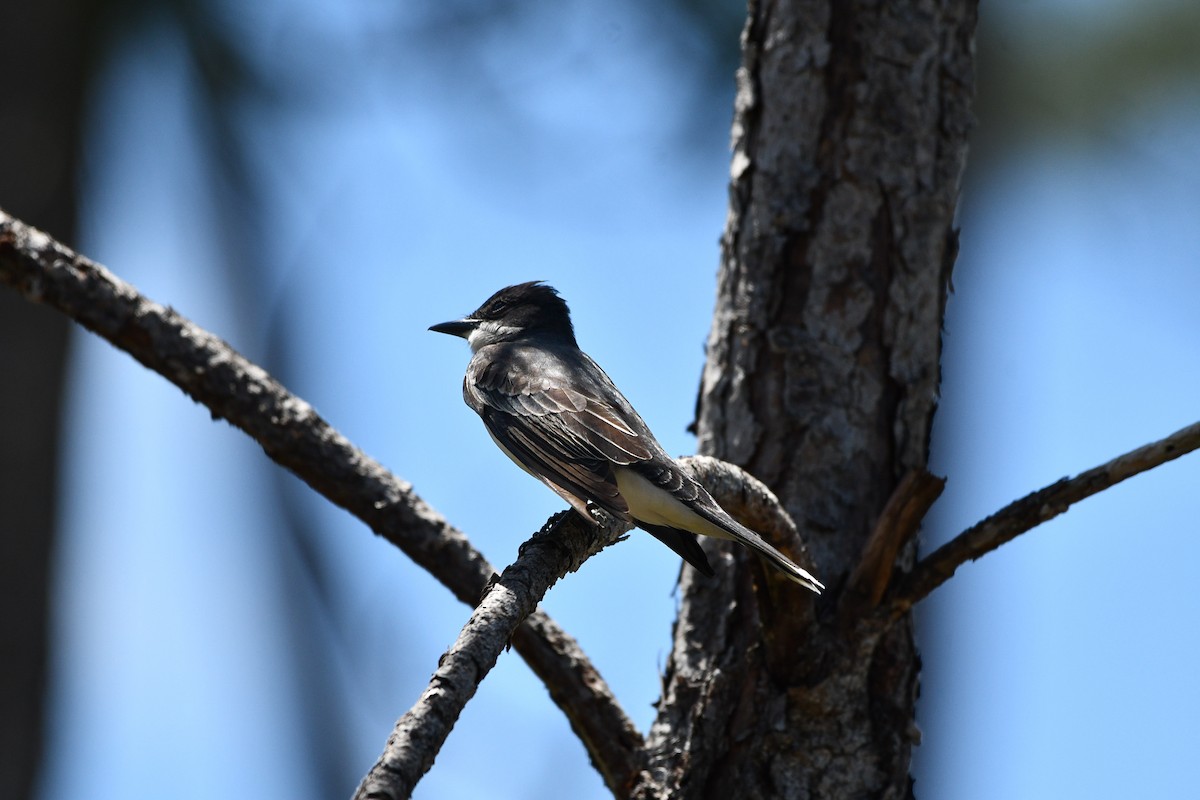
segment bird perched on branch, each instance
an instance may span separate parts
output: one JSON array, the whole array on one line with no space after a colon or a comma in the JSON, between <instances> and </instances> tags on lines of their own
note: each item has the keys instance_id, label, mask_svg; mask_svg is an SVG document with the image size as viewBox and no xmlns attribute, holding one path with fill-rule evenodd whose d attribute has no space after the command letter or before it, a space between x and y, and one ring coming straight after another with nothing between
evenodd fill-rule
<instances>
[{"instance_id":1,"label":"bird perched on branch","mask_svg":"<svg viewBox=\"0 0 1200 800\"><path fill-rule=\"evenodd\" d=\"M431 326L430 330L466 338L473 352L463 383L464 402L480 415L491 437L510 459L552 489L589 521L588 502L649 532L708 577L714 573L694 534L734 540L754 550L793 581L819 593L823 585L754 532L736 521L664 451L642 419L606 374L577 344L567 305L554 288L538 281L501 288L468 317Z\"/></svg>"}]
</instances>

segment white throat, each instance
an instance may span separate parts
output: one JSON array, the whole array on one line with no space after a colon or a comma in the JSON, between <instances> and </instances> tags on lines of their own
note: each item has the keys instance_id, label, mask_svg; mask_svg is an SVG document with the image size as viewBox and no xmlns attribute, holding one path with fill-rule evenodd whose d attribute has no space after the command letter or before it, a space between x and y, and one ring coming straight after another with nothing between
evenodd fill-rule
<instances>
[{"instance_id":1,"label":"white throat","mask_svg":"<svg viewBox=\"0 0 1200 800\"><path fill-rule=\"evenodd\" d=\"M519 328L504 325L496 321L489 320L481 322L468 335L467 340L473 353L477 352L482 348L491 344L510 338L519 331Z\"/></svg>"}]
</instances>

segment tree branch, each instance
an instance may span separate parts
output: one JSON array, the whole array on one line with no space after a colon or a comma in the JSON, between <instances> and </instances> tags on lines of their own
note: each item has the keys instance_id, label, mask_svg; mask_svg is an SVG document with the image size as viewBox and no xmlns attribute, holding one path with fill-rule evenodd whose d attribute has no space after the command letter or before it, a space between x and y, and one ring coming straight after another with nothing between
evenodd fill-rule
<instances>
[{"instance_id":1,"label":"tree branch","mask_svg":"<svg viewBox=\"0 0 1200 800\"><path fill-rule=\"evenodd\" d=\"M629 526L598 528L585 524L577 515L564 511L523 546L518 560L493 584L448 651L416 704L398 720L381 756L358 788L356 800L396 799L409 797L420 778L427 772L464 707L497 660L523 615L533 609L553 583L628 530ZM696 456L680 458L680 464L710 491L725 508L780 547L792 552L806 569L813 566L791 519L768 488L739 467L710 457ZM629 783L609 786L617 797L628 796L643 765L639 760L628 763ZM782 578L780 582L794 591L793 583Z\"/></svg>"},{"instance_id":2,"label":"tree branch","mask_svg":"<svg viewBox=\"0 0 1200 800\"><path fill-rule=\"evenodd\" d=\"M969 560L975 560L1021 534L1065 512L1073 504L1102 491L1128 478L1177 458L1200 447L1200 421L1165 438L1138 448L1072 478L1065 478L1014 502L963 532L922 560L891 597L889 612L893 618L905 612L950 578L960 566Z\"/></svg>"},{"instance_id":3,"label":"tree branch","mask_svg":"<svg viewBox=\"0 0 1200 800\"><path fill-rule=\"evenodd\" d=\"M197 402L251 436L273 460L294 473L325 498L349 511L436 577L461 601L473 606L495 570L461 533L412 491L412 487L366 455L319 416L312 407L219 339L174 311L149 300L107 270L0 210L0 282L12 286L27 298L55 308L174 383ZM610 787L626 784L641 752L642 738L572 638L547 616L537 611L512 642L547 687L588 749L590 757Z\"/></svg>"},{"instance_id":4,"label":"tree branch","mask_svg":"<svg viewBox=\"0 0 1200 800\"><path fill-rule=\"evenodd\" d=\"M565 713L572 728L583 744L593 765L615 797L623 797L641 772L644 759L644 738L623 710L608 685L575 639L543 611L535 609L517 629L510 642L547 688L552 700Z\"/></svg>"},{"instance_id":5,"label":"tree branch","mask_svg":"<svg viewBox=\"0 0 1200 800\"><path fill-rule=\"evenodd\" d=\"M427 772L465 706L507 645L517 627L559 578L576 569L590 556L618 540L630 527L608 518L602 527L589 524L573 511L560 512L522 546L517 560L492 584L450 648L439 660L438 668L415 705L399 719L379 759L366 776L355 794L356 800L396 800L409 797L420 778ZM636 769L627 785L612 788L618 797L628 794Z\"/></svg>"},{"instance_id":6,"label":"tree branch","mask_svg":"<svg viewBox=\"0 0 1200 800\"><path fill-rule=\"evenodd\" d=\"M909 470L896 487L880 515L864 547L863 553L849 580L840 601L840 613L844 624L848 624L869 610L878 606L890 584L897 559L903 547L916 535L927 512L943 491L946 481L921 468Z\"/></svg>"}]
</instances>

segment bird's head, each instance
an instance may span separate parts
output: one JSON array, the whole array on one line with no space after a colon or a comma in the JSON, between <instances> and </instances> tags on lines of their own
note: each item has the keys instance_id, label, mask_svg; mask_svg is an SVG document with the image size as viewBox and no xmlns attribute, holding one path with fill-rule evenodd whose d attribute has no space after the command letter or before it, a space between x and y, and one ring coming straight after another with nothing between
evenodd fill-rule
<instances>
[{"instance_id":1,"label":"bird's head","mask_svg":"<svg viewBox=\"0 0 1200 800\"><path fill-rule=\"evenodd\" d=\"M542 337L547 342L576 344L567 304L554 288L540 281L532 281L507 287L496 292L475 311L463 319L432 325L429 330L467 338L474 352L489 344L519 340L531 335Z\"/></svg>"}]
</instances>

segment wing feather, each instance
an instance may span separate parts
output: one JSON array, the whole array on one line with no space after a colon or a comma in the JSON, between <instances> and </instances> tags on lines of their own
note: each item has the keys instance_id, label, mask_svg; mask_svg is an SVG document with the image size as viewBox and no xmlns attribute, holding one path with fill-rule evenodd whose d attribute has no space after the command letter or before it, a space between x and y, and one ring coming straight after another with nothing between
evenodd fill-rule
<instances>
[{"instance_id":1,"label":"wing feather","mask_svg":"<svg viewBox=\"0 0 1200 800\"><path fill-rule=\"evenodd\" d=\"M518 360L492 359L480 364L473 362L464 381L464 400L481 416L491 435L523 465L569 501L592 502L619 517L628 519L628 506L619 493L612 469L614 465L626 465L652 459L654 444L650 437L638 433L640 419L626 421L621 409L604 401L604 397L589 396L561 384Z\"/></svg>"}]
</instances>

